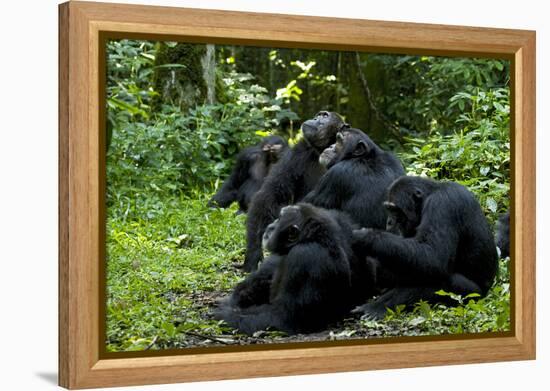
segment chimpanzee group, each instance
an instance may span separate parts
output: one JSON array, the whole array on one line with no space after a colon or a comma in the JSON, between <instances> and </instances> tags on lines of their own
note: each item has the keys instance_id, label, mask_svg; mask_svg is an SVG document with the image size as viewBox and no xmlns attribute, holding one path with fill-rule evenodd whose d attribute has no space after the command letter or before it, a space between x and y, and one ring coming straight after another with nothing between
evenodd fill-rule
<instances>
[{"instance_id":1,"label":"chimpanzee group","mask_svg":"<svg viewBox=\"0 0 550 391\"><path fill-rule=\"evenodd\" d=\"M322 111L302 125L302 140L290 148L282 138L268 137L256 146L245 149L239 155L232 173L209 204L224 207L237 200L241 211L247 212L247 247L243 269L250 274L236 286L231 295L219 302L213 314L217 318L247 334L270 328L292 334L318 331L352 313L375 319L383 318L387 309L401 305L410 306L419 301L440 302L446 298L435 293L440 290L466 295L472 293L486 295L498 272L498 255L492 230L472 192L457 183L436 181L420 177L406 176L403 166L395 155L381 148L362 131L351 127L337 113ZM508 255L509 216L503 216L499 222L497 236L502 256ZM270 254L263 261L263 250Z\"/></svg>"}]
</instances>

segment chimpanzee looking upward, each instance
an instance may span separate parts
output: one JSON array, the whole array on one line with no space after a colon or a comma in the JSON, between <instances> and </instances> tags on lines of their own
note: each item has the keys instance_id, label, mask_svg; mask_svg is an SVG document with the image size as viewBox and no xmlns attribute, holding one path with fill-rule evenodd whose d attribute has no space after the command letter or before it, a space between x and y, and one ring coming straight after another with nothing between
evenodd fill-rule
<instances>
[{"instance_id":1,"label":"chimpanzee looking upward","mask_svg":"<svg viewBox=\"0 0 550 391\"><path fill-rule=\"evenodd\" d=\"M331 323L343 318L351 308L350 258L353 254L351 247L352 227L349 218L340 212L321 209L308 204L299 204L281 208L280 217L267 227L263 236L263 246L273 254L254 272L238 285L230 298L220 303L214 314L217 319L222 319L231 326L247 334L268 328L274 328L291 334L321 330Z\"/></svg>"},{"instance_id":2,"label":"chimpanzee looking upward","mask_svg":"<svg viewBox=\"0 0 550 391\"><path fill-rule=\"evenodd\" d=\"M279 161L283 154L288 151L288 145L285 140L278 136L268 136L256 145L245 148L237 155L236 163L230 175L225 181L219 190L208 202L208 206L213 207L218 206L224 208L230 206L233 202L238 201L240 212L246 212L253 196L260 188L265 178L268 174L272 166Z\"/></svg>"},{"instance_id":3,"label":"chimpanzee looking upward","mask_svg":"<svg viewBox=\"0 0 550 391\"><path fill-rule=\"evenodd\" d=\"M275 220L280 210L284 206L298 202L315 186L325 169L319 162L319 156L323 150L335 142L336 134L343 127L347 126L338 114L321 110L314 118L304 122L302 126L303 139L283 157L279 163L273 167L260 189L252 199L247 219L247 248L243 269L249 272L255 270L258 264L263 258L261 244L264 231L268 224Z\"/></svg>"},{"instance_id":4,"label":"chimpanzee looking upward","mask_svg":"<svg viewBox=\"0 0 550 391\"><path fill-rule=\"evenodd\" d=\"M442 300L434 293L441 289L462 295L473 293L485 295L491 286L497 271L497 253L491 229L478 202L470 191L458 184L450 182L442 183L424 178L406 176L398 179L389 187L386 205L389 215L387 222L387 231L363 229L354 232L354 250L377 259L382 267L388 269L395 278L395 287L355 311L374 318L383 317L387 308L393 308L400 304L411 305L421 300L436 302Z\"/></svg>"},{"instance_id":5,"label":"chimpanzee looking upward","mask_svg":"<svg viewBox=\"0 0 550 391\"><path fill-rule=\"evenodd\" d=\"M326 166L328 170L321 178L313 190L304 198L304 202L328 209L337 209L348 213L360 226L384 229L386 224L386 215L382 205L385 198L387 189L394 180L405 174L402 164L392 153L384 151L359 129L347 128L339 132L336 137L336 144L324 150L320 157L320 163Z\"/></svg>"}]
</instances>

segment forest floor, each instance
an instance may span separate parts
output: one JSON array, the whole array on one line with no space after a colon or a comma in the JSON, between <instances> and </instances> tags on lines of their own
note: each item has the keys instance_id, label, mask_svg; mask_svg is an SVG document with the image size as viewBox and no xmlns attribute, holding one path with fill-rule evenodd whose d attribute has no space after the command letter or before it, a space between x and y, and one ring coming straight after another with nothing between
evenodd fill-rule
<instances>
[{"instance_id":1,"label":"forest floor","mask_svg":"<svg viewBox=\"0 0 550 391\"><path fill-rule=\"evenodd\" d=\"M252 336L241 335L223 323L212 318L211 313L217 300L229 294L235 285L246 276L233 265L243 262L245 246L245 215L236 215L236 206L226 209L210 209L206 207L207 196L203 195L193 198L143 198L108 206L107 216L107 312L106 342L108 351L135 351L193 347L344 340L348 339L486 332L509 330L509 304L508 259L500 261L500 277L486 299L479 300L456 298L461 304L457 307L432 306L420 302L413 311L403 312L399 309L389 313L383 321L371 321L349 318L324 331L312 334L288 336L278 331L261 331Z\"/></svg>"}]
</instances>

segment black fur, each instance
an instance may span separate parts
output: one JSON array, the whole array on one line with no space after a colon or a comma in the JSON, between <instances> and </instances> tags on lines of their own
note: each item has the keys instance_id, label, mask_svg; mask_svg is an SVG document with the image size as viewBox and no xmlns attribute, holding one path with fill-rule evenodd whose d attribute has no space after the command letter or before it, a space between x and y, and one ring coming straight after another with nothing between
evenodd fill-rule
<instances>
[{"instance_id":1,"label":"black fur","mask_svg":"<svg viewBox=\"0 0 550 391\"><path fill-rule=\"evenodd\" d=\"M500 256L503 258L510 256L510 212L506 212L499 217L496 227L496 244L500 250Z\"/></svg>"},{"instance_id":2,"label":"black fur","mask_svg":"<svg viewBox=\"0 0 550 391\"><path fill-rule=\"evenodd\" d=\"M307 204L302 203L283 208L280 213L280 217L266 228L263 240L264 245L272 254L260 267L236 287L229 299L223 300L215 312L215 317L224 321L244 333L251 334L259 330L274 328L290 334L313 332L325 328L331 323L343 318L352 307L352 291L350 265L353 254L351 247L352 225L348 217L336 211L329 211Z\"/></svg>"},{"instance_id":3,"label":"black fur","mask_svg":"<svg viewBox=\"0 0 550 391\"><path fill-rule=\"evenodd\" d=\"M384 151L359 129L347 128L338 133L336 143L323 152L320 159L321 163L326 162L328 170L319 181L316 187L304 198L304 202L308 202L320 207L345 211L359 224L363 227L384 228L386 224L386 216L383 205L387 189L395 179L405 174L402 164L392 153Z\"/></svg>"},{"instance_id":4,"label":"black fur","mask_svg":"<svg viewBox=\"0 0 550 391\"><path fill-rule=\"evenodd\" d=\"M258 264L263 258L261 246L262 238L265 228L278 216L280 209L284 206L298 202L315 186L325 169L318 161L320 153L326 148L335 142L336 134L345 124L338 114L321 111L314 118L303 123L302 127L303 139L273 167L260 189L252 199L247 219L247 249L243 269L249 272L256 270Z\"/></svg>"},{"instance_id":5,"label":"black fur","mask_svg":"<svg viewBox=\"0 0 550 391\"><path fill-rule=\"evenodd\" d=\"M235 165L230 175L225 181L219 190L208 202L208 206L225 208L231 205L235 201L239 203L239 209L242 213L247 211L253 196L260 188L273 165L279 161L288 150L288 145L285 140L278 136L268 136L256 145L243 149L237 156Z\"/></svg>"},{"instance_id":6,"label":"black fur","mask_svg":"<svg viewBox=\"0 0 550 391\"><path fill-rule=\"evenodd\" d=\"M472 193L459 184L448 182L442 183L419 177L401 177L392 184L389 190L386 205L389 213L387 231L363 229L354 232L356 251L376 258L382 267L388 270L394 277L394 287L370 303L356 310L370 317L383 317L387 308L393 308L399 304L411 305L422 299L430 302L443 301L435 292L441 289L462 295L473 293L485 295L492 284L497 271L497 254L492 232L479 204Z\"/></svg>"}]
</instances>

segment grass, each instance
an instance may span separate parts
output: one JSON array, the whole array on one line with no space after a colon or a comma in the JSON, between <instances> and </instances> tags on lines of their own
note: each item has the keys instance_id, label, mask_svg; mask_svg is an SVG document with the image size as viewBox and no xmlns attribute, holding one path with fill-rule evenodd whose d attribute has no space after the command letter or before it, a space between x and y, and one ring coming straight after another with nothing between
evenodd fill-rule
<instances>
[{"instance_id":1,"label":"grass","mask_svg":"<svg viewBox=\"0 0 550 391\"><path fill-rule=\"evenodd\" d=\"M128 351L236 344L268 343L418 335L427 335L510 330L509 312L510 306L508 260L501 260L499 278L489 295L482 299L453 297L461 303L458 307L432 306L420 302L413 311L404 312L400 307L389 313L383 321L347 319L320 333L288 337L277 331L260 332L251 337L240 334L210 317L210 312L217 299L227 294L245 276L232 265L243 261L245 246L245 215L236 215L237 206L224 210L206 208L207 195L198 195L194 198L142 195L137 194L135 200L111 198L107 222L107 351Z\"/></svg>"},{"instance_id":2,"label":"grass","mask_svg":"<svg viewBox=\"0 0 550 391\"><path fill-rule=\"evenodd\" d=\"M131 220L108 218L107 261L107 345L109 351L128 350L142 350L154 343L154 348L188 347L188 333L207 334L219 334L223 331L216 321L205 319L204 315L220 292L228 292L241 277L231 265L242 257L244 246L244 216L235 216L235 210L211 210L205 207L205 199L193 200L183 198L169 200L163 209L151 216L146 213Z\"/></svg>"}]
</instances>

